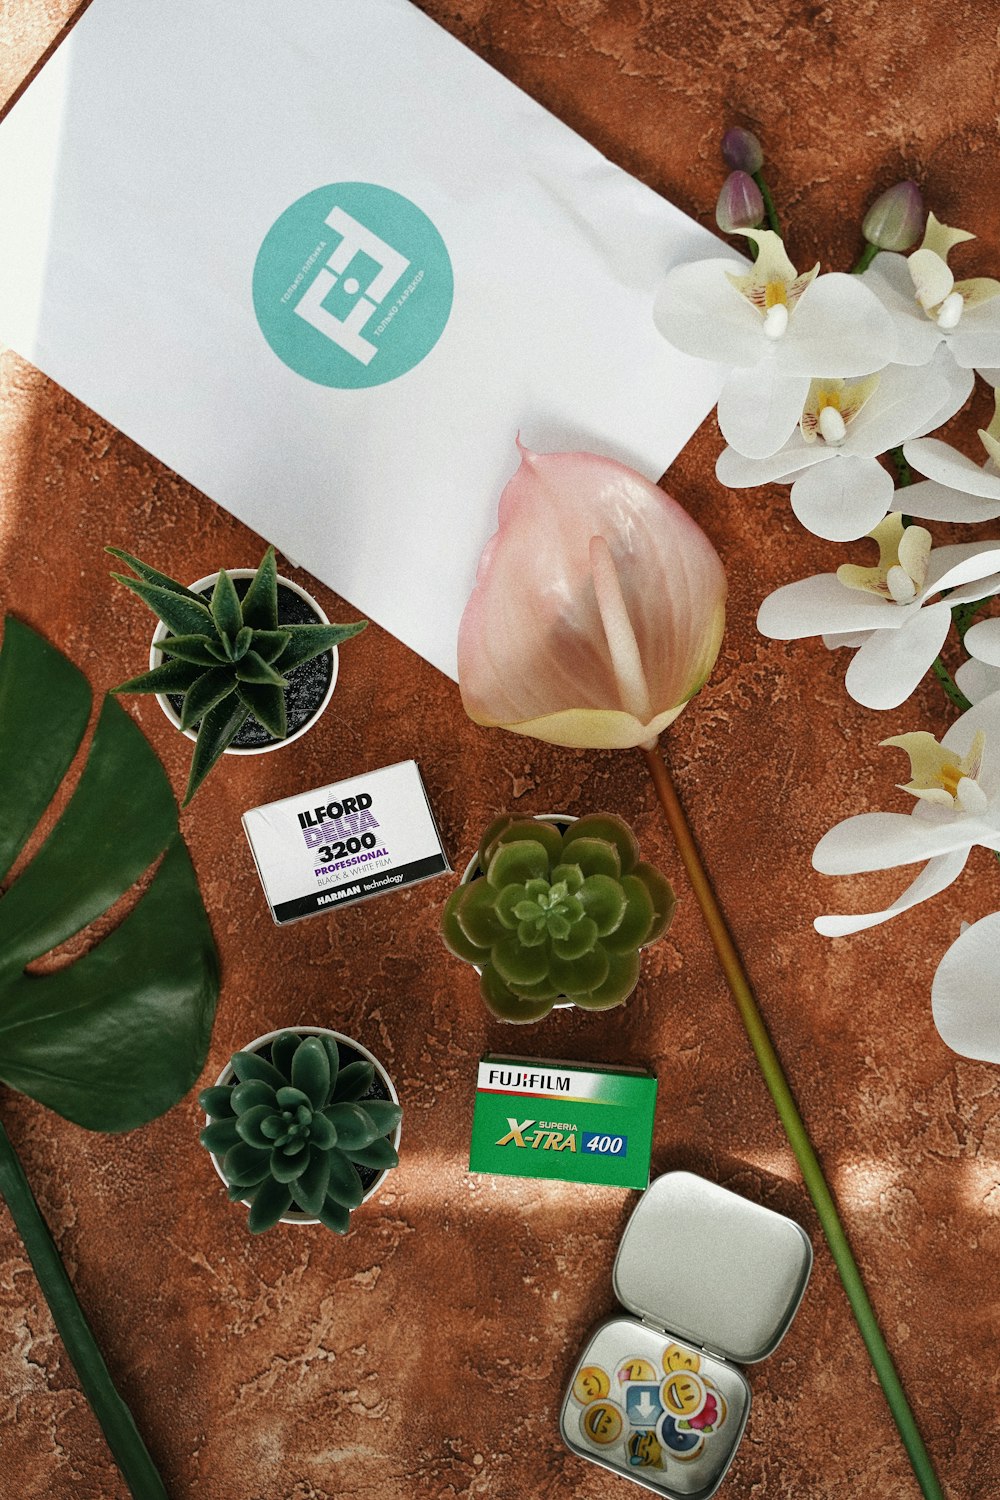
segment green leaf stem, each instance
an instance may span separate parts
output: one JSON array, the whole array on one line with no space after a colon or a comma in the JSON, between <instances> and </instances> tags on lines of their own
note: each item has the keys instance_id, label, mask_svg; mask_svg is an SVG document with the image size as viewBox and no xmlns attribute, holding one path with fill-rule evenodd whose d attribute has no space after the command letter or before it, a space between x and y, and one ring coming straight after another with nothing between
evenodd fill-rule
<instances>
[{"instance_id":1,"label":"green leaf stem","mask_svg":"<svg viewBox=\"0 0 1000 1500\"><path fill-rule=\"evenodd\" d=\"M875 1314L832 1195L755 996L741 958L730 933L692 831L659 749L642 749L642 753L667 822L673 836L748 1039L786 1135L799 1166L858 1327L925 1500L944 1500L944 1495Z\"/></svg>"},{"instance_id":2,"label":"green leaf stem","mask_svg":"<svg viewBox=\"0 0 1000 1500\"><path fill-rule=\"evenodd\" d=\"M167 1492L139 1432L129 1409L116 1390L88 1322L80 1306L46 1222L41 1213L7 1133L0 1122L0 1194L8 1205L55 1323L56 1329L72 1360L81 1388L105 1435L117 1465L135 1500L167 1500Z\"/></svg>"}]
</instances>

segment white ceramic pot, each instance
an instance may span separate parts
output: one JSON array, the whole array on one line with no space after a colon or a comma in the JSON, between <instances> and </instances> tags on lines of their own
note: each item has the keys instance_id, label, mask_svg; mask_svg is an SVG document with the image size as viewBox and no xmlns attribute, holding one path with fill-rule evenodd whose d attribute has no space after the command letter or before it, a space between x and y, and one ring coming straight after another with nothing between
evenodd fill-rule
<instances>
[{"instance_id":1,"label":"white ceramic pot","mask_svg":"<svg viewBox=\"0 0 1000 1500\"><path fill-rule=\"evenodd\" d=\"M280 1028L256 1038L240 1051L256 1051L270 1044L283 1033L292 1032L301 1037L312 1036L327 1037L354 1050L360 1060L371 1062L388 1091L391 1102L398 1104L399 1100L391 1078L374 1054L357 1041L329 1028L296 1025ZM319 1224L320 1220L308 1216L300 1210L291 1210L278 1222L302 1225ZM365 1191L361 1203L365 1203L378 1191L389 1169L382 1170ZM227 1064L215 1082L215 1087L231 1084L235 1077L231 1063ZM230 1187L216 1153L210 1153L215 1170L225 1186ZM398 1151L401 1132L401 1121L391 1137L391 1144ZM250 1207L249 1200L240 1200L245 1206Z\"/></svg>"},{"instance_id":2,"label":"white ceramic pot","mask_svg":"<svg viewBox=\"0 0 1000 1500\"><path fill-rule=\"evenodd\" d=\"M257 755L285 747L303 736L316 722L328 706L335 688L339 667L339 649L334 645L330 650L332 667L329 685L317 709L305 723L282 739L273 739L261 746L229 747L222 753L234 755ZM316 617L316 624L330 624L329 619L313 596L296 582L279 575L277 582L295 593L307 603ZM165 659L158 644L171 632L160 620L152 638L149 660L151 670L160 665ZM175 728L180 729L180 719L166 694L156 694L156 699L161 709ZM196 593L213 587L218 576L217 572L200 579L188 586ZM231 568L226 570L232 579L253 579L257 569ZM196 732L190 728L182 731L192 741L196 740Z\"/></svg>"}]
</instances>

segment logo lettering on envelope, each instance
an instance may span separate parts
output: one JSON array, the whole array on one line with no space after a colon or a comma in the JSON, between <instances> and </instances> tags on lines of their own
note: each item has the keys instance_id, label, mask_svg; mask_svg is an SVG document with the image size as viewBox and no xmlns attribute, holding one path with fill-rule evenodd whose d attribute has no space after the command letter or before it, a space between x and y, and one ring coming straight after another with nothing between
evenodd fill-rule
<instances>
[{"instance_id":1,"label":"logo lettering on envelope","mask_svg":"<svg viewBox=\"0 0 1000 1500\"><path fill-rule=\"evenodd\" d=\"M422 210L404 196L376 184L337 183L310 192L291 205L272 226L259 249L253 275L253 304L259 326L274 353L296 373L318 384L347 390L386 384L413 369L434 348L446 326L453 302L454 280L449 254L440 233Z\"/></svg>"}]
</instances>

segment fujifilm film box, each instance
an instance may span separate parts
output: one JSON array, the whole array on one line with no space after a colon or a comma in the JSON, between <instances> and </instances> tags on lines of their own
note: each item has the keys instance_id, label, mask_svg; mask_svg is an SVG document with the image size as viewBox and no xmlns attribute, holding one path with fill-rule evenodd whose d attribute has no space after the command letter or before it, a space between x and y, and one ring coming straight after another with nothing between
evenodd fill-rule
<instances>
[{"instance_id":1,"label":"fujifilm film box","mask_svg":"<svg viewBox=\"0 0 1000 1500\"><path fill-rule=\"evenodd\" d=\"M647 1187L658 1080L652 1074L574 1063L554 1062L486 1055L479 1064L470 1156L470 1171L533 1178L543 1178L643 1189Z\"/></svg>"},{"instance_id":2,"label":"fujifilm film box","mask_svg":"<svg viewBox=\"0 0 1000 1500\"><path fill-rule=\"evenodd\" d=\"M249 810L242 819L274 922L279 925L417 883L450 870L416 761L410 760Z\"/></svg>"}]
</instances>

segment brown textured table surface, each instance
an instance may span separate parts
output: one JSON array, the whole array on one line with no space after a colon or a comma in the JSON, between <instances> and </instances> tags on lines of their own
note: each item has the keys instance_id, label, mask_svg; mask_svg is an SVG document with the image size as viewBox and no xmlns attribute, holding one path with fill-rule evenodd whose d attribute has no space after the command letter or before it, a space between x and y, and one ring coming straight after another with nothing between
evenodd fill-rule
<instances>
[{"instance_id":1,"label":"brown textured table surface","mask_svg":"<svg viewBox=\"0 0 1000 1500\"><path fill-rule=\"evenodd\" d=\"M290 790L282 754L223 764L182 819L221 952L224 980L206 1079L243 1042L281 1023L331 1024L366 1042L393 1072L406 1109L401 1167L357 1217L348 1239L292 1227L252 1239L199 1146L194 1093L158 1122L121 1138L89 1135L5 1089L0 1108L115 1376L176 1500L422 1500L486 1494L501 1500L639 1493L563 1451L556 1426L561 1391L587 1328L613 1307L610 1266L635 1194L469 1176L466 1169L475 1062L485 1049L652 1064L661 1078L653 1171L686 1166L800 1220L818 1251L802 1312L776 1355L753 1371L754 1412L723 1494L766 1500L914 1500L918 1492L636 754L576 754L477 729L464 718L455 686L374 627L344 653L335 706L297 749L297 786L416 756L457 866L497 810L610 809L634 821L645 852L673 873L682 903L669 937L648 955L639 989L622 1014L559 1014L517 1039L485 1018L471 970L443 954L436 924L451 878L281 931L268 922L238 821L242 810ZM898 888L901 871L837 886L810 871L813 844L842 815L884 805L892 775L877 739L915 727L942 729L948 717L930 686L894 714L874 716L846 698L840 664L815 643L774 645L755 634L755 606L772 586L828 566L829 548L799 530L778 487L726 495L712 475L719 439L711 418L666 479L718 545L732 580L728 633L711 684L667 736L678 782L834 1190L887 1337L950 1500L991 1500L1000 1493L997 1352L1000 1095L996 1070L954 1058L932 1029L930 975L961 920L996 908L995 859L977 849L961 886L894 926L830 943L809 925L836 893L859 906ZM711 5L685 0L424 0L426 11L608 155L707 224L722 177L716 141L730 122L759 128L800 263L851 264L864 206L887 183L914 174L941 218L977 230L984 274L999 266L996 6L940 0L921 5ZM258 559L262 541L9 351L0 357L0 604L39 628L87 670L98 693L138 667L149 641L146 612L108 582L104 543L121 543L184 579ZM116 1500L126 1494L58 1339L6 1210L0 1207L0 1491L9 1500ZM7 0L0 11L0 94L11 97L77 9L72 0ZM181 789L189 750L149 699L128 704ZM955 427L961 442L988 417L982 389ZM319 588L331 618L354 612Z\"/></svg>"}]
</instances>

